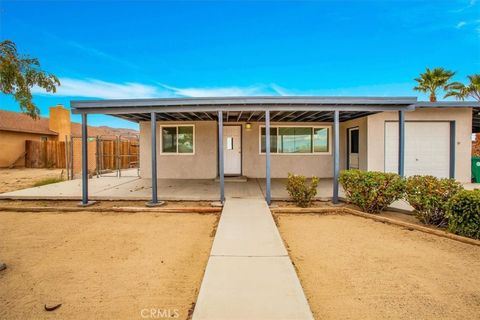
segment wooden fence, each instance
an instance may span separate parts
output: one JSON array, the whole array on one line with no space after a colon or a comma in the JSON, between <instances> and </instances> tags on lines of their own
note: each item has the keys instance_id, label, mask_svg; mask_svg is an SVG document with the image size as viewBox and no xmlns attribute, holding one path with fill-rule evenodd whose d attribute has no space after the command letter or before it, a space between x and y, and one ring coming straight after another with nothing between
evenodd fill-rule
<instances>
[{"instance_id":1,"label":"wooden fence","mask_svg":"<svg viewBox=\"0 0 480 320\"><path fill-rule=\"evenodd\" d=\"M89 141L88 157L89 161L88 167L90 172L109 170L115 170L133 168L138 167L139 157L139 146L138 139L127 139L123 138L105 139L91 137ZM68 143L68 155L66 151L66 143L62 141L38 141L26 140L25 149L25 166L29 168L67 168L67 163L71 163L68 166L75 174L81 172L81 139L73 136Z\"/></svg>"},{"instance_id":2,"label":"wooden fence","mask_svg":"<svg viewBox=\"0 0 480 320\"><path fill-rule=\"evenodd\" d=\"M66 163L65 142L59 141L39 141L25 140L25 166L28 168L66 168Z\"/></svg>"},{"instance_id":3,"label":"wooden fence","mask_svg":"<svg viewBox=\"0 0 480 320\"><path fill-rule=\"evenodd\" d=\"M139 147L138 140L99 140L97 145L98 147L98 152L97 165L101 169L117 169L117 165L121 169L133 168L138 166L139 156Z\"/></svg>"}]
</instances>

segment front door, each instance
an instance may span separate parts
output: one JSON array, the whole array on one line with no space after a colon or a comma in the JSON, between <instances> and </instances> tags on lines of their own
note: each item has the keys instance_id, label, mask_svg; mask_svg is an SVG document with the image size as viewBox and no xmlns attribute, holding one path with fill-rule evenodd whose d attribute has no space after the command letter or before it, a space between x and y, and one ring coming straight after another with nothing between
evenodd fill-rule
<instances>
[{"instance_id":1,"label":"front door","mask_svg":"<svg viewBox=\"0 0 480 320\"><path fill-rule=\"evenodd\" d=\"M224 175L241 175L241 158L242 160L241 151L241 126L234 125L236 126L224 126L223 131L223 136L224 164Z\"/></svg>"},{"instance_id":2,"label":"front door","mask_svg":"<svg viewBox=\"0 0 480 320\"><path fill-rule=\"evenodd\" d=\"M348 169L359 169L359 129L357 128L348 129Z\"/></svg>"}]
</instances>

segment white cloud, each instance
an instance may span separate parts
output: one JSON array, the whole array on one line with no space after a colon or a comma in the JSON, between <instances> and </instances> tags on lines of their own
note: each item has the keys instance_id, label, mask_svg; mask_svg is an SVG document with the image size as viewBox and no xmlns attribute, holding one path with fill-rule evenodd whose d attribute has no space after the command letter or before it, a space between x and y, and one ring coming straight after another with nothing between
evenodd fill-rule
<instances>
[{"instance_id":1,"label":"white cloud","mask_svg":"<svg viewBox=\"0 0 480 320\"><path fill-rule=\"evenodd\" d=\"M153 98L161 96L168 96L168 92L165 92L154 86L137 83L132 83L128 82L124 83L117 83L107 82L95 79L86 79L84 80L68 78L60 78L61 86L57 87L57 91L54 95L61 96L84 97L106 99L118 99L141 98ZM52 93L46 93L41 89L37 87L33 87L32 93L39 94L53 95Z\"/></svg>"},{"instance_id":2,"label":"white cloud","mask_svg":"<svg viewBox=\"0 0 480 320\"><path fill-rule=\"evenodd\" d=\"M48 93L37 87L33 87L32 93L40 95L54 95L58 96L108 99L162 98L173 97L208 97L231 96L281 96L304 95L347 96L417 96L417 93L412 90L412 83L397 83L364 85L353 87L324 88L305 90L288 89L275 84L271 84L267 85L261 84L244 87L237 86L215 87L177 87L165 84L158 84L154 85L130 82L120 83L108 82L96 79L82 79L60 78L61 85L55 94Z\"/></svg>"},{"instance_id":3,"label":"white cloud","mask_svg":"<svg viewBox=\"0 0 480 320\"><path fill-rule=\"evenodd\" d=\"M81 51L93 56L99 57L104 59L109 60L115 63L124 65L125 66L130 67L134 69L138 69L138 67L134 64L102 51L92 47L86 46L77 42L69 40L70 41L65 41L66 44Z\"/></svg>"},{"instance_id":4,"label":"white cloud","mask_svg":"<svg viewBox=\"0 0 480 320\"><path fill-rule=\"evenodd\" d=\"M238 87L234 86L228 87L189 87L183 88L175 87L164 84L159 84L164 88L171 91L173 95L187 97L207 97L230 96L251 96L274 95L281 95L273 87L273 85L269 86L261 85L257 85L245 87Z\"/></svg>"},{"instance_id":5,"label":"white cloud","mask_svg":"<svg viewBox=\"0 0 480 320\"><path fill-rule=\"evenodd\" d=\"M60 78L61 85L57 89L57 93L47 93L41 88L35 87L31 90L34 94L93 98L106 99L124 99L147 98L178 97L206 97L229 96L259 96L264 95L268 96L275 95L287 95L287 90L274 84L270 85L254 85L246 87L231 86L229 87L187 87L181 88L163 84L153 85L129 82L121 83L108 82L96 79L84 79Z\"/></svg>"},{"instance_id":6,"label":"white cloud","mask_svg":"<svg viewBox=\"0 0 480 320\"><path fill-rule=\"evenodd\" d=\"M460 21L456 26L457 29L459 29L466 25L467 23L464 21Z\"/></svg>"}]
</instances>

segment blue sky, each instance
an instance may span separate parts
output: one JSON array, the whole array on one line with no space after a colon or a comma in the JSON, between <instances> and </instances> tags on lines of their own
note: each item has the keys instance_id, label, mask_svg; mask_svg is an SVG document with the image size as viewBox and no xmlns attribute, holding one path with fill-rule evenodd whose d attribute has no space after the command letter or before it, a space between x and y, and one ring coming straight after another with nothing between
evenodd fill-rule
<instances>
[{"instance_id":1,"label":"blue sky","mask_svg":"<svg viewBox=\"0 0 480 320\"><path fill-rule=\"evenodd\" d=\"M0 1L0 38L14 40L20 52L39 58L44 69L57 75L63 82L56 95L46 95L37 90L34 99L44 116L48 114L48 106L61 103L68 107L70 100L86 99L176 97L232 95L335 95L416 96L425 101L426 96L413 91L414 78L427 67L441 66L458 72L455 79L463 81L466 75L480 72L480 1L471 0L403 1L228 1L149 1L145 2L111 1L4 1ZM105 116L93 116L89 124L136 128L136 124ZM0 109L19 110L17 104L10 97L0 96Z\"/></svg>"}]
</instances>

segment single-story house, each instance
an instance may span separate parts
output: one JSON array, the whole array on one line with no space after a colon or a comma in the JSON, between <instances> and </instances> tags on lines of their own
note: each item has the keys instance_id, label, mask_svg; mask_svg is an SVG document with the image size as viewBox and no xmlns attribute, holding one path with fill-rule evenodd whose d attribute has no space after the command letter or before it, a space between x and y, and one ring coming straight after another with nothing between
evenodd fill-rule
<instances>
[{"instance_id":1,"label":"single-story house","mask_svg":"<svg viewBox=\"0 0 480 320\"><path fill-rule=\"evenodd\" d=\"M472 132L480 132L480 105L476 102L418 102L414 97L230 97L196 98L142 99L87 101L71 101L72 113L82 114L84 135L88 135L86 124L88 114L105 114L140 123L140 177L152 178L152 202L157 203L156 181L160 178L187 179L213 179L218 177L220 181L220 201L224 200L224 176L240 176L266 178L266 199L270 202L270 178L285 178L289 172L303 175L333 178L333 200L338 202L338 177L340 169L357 168L363 170L397 172L402 175L428 174L440 177L450 177L462 182L470 182L471 140ZM88 178L85 173L84 177L84 204L88 202Z\"/></svg>"}]
</instances>

